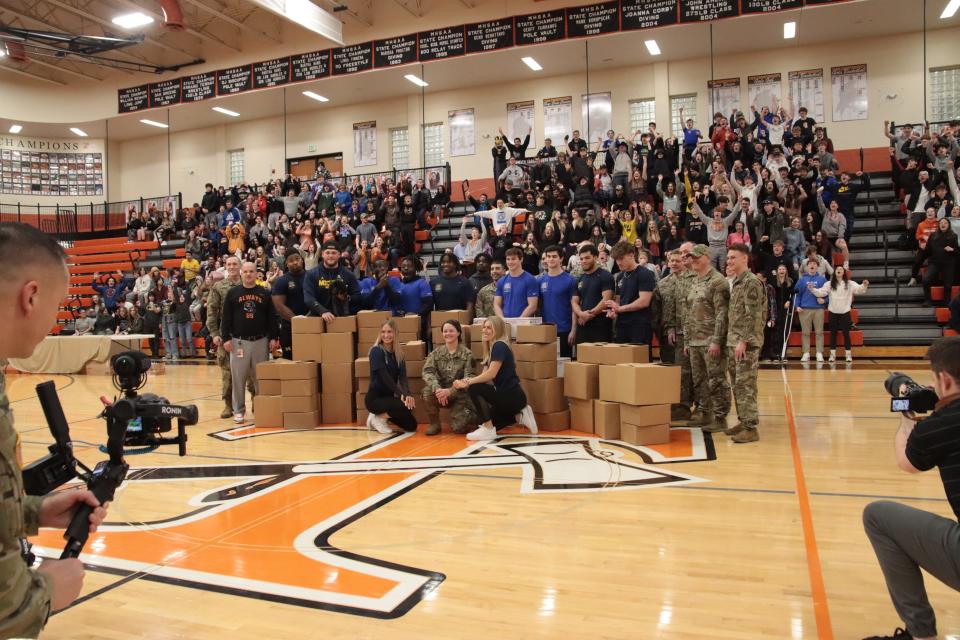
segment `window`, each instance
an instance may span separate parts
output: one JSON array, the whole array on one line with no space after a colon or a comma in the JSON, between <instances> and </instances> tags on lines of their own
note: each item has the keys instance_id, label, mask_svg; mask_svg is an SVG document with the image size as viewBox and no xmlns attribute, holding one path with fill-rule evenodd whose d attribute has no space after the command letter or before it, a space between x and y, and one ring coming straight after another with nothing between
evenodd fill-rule
<instances>
[{"instance_id":1,"label":"window","mask_svg":"<svg viewBox=\"0 0 960 640\"><path fill-rule=\"evenodd\" d=\"M439 166L443 164L443 140L442 123L430 123L423 126L424 163L426 167Z\"/></svg>"},{"instance_id":2,"label":"window","mask_svg":"<svg viewBox=\"0 0 960 640\"><path fill-rule=\"evenodd\" d=\"M960 116L960 67L930 69L930 92L929 96L930 108L930 121L937 122L951 120Z\"/></svg>"},{"instance_id":3,"label":"window","mask_svg":"<svg viewBox=\"0 0 960 640\"><path fill-rule=\"evenodd\" d=\"M409 169L409 153L408 130L405 126L404 128L390 129L391 145L391 156L392 168L397 169Z\"/></svg>"},{"instance_id":4,"label":"window","mask_svg":"<svg viewBox=\"0 0 960 640\"><path fill-rule=\"evenodd\" d=\"M679 110L683 107L684 113L684 119L691 118L697 120L697 94L688 94L690 95L670 96L671 135L676 136L682 136L683 123L681 121Z\"/></svg>"},{"instance_id":5,"label":"window","mask_svg":"<svg viewBox=\"0 0 960 640\"><path fill-rule=\"evenodd\" d=\"M245 181L244 174L244 149L228 150L228 165L229 181L230 185L235 185Z\"/></svg>"},{"instance_id":6,"label":"window","mask_svg":"<svg viewBox=\"0 0 960 640\"><path fill-rule=\"evenodd\" d=\"M650 122L656 122L655 111L655 101L652 97L648 99L639 99L629 101L630 128L630 137L637 131L645 132Z\"/></svg>"}]
</instances>

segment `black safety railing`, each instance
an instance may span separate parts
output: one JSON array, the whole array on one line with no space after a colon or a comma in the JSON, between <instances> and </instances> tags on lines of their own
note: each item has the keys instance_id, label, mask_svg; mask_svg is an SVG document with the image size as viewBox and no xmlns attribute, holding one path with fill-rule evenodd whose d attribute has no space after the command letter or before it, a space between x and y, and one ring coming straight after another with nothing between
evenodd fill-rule
<instances>
[{"instance_id":1,"label":"black safety railing","mask_svg":"<svg viewBox=\"0 0 960 640\"><path fill-rule=\"evenodd\" d=\"M883 232L884 266L884 275L885 281L889 276L889 238L888 233L885 229Z\"/></svg>"},{"instance_id":2,"label":"black safety railing","mask_svg":"<svg viewBox=\"0 0 960 640\"><path fill-rule=\"evenodd\" d=\"M449 163L442 165L405 169L392 169L387 171L353 174L345 173L327 177L317 177L300 182L312 186L319 182L329 184L335 187L343 184L349 187L356 184L366 185L371 179L378 189L388 180L394 184L406 179L414 183L419 179L423 179L426 187L435 194L439 185L443 185L448 195L452 186L452 172ZM265 188L267 183L248 185L253 190Z\"/></svg>"},{"instance_id":3,"label":"black safety railing","mask_svg":"<svg viewBox=\"0 0 960 640\"><path fill-rule=\"evenodd\" d=\"M895 308L895 312L894 317L895 321L899 322L900 294L900 289L899 270L895 268L894 272L895 294L894 300Z\"/></svg>"}]
</instances>

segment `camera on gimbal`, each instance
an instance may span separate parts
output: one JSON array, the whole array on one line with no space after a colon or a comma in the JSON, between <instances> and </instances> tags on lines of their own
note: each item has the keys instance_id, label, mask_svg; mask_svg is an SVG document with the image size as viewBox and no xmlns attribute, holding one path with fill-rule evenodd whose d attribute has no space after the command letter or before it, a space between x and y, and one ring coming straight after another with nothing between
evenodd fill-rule
<instances>
[{"instance_id":1,"label":"camera on gimbal","mask_svg":"<svg viewBox=\"0 0 960 640\"><path fill-rule=\"evenodd\" d=\"M926 413L934 409L939 399L933 388L921 385L905 374L900 372L893 372L886 380L884 384L886 390L891 396L891 412L899 412Z\"/></svg>"},{"instance_id":2,"label":"camera on gimbal","mask_svg":"<svg viewBox=\"0 0 960 640\"><path fill-rule=\"evenodd\" d=\"M169 444L178 444L180 456L186 455L186 438L185 427L196 424L199 418L196 405L179 406L171 404L166 398L149 393L138 395L136 391L145 385L151 361L144 353L137 351L127 351L111 357L114 384L123 394L103 414L108 421L112 419L123 421L125 425L124 446L155 446ZM158 434L171 432L173 419L177 420L178 431L176 437L162 437Z\"/></svg>"}]
</instances>

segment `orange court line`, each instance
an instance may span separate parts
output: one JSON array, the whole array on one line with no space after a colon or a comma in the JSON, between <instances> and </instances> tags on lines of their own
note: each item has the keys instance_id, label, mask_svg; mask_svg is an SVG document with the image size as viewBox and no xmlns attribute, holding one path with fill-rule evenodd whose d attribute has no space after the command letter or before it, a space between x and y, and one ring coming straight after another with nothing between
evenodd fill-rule
<instances>
[{"instance_id":1,"label":"orange court line","mask_svg":"<svg viewBox=\"0 0 960 640\"><path fill-rule=\"evenodd\" d=\"M805 480L791 399L788 391L784 395L791 448L806 554L818 640L834 640L825 587L814 529L808 491Z\"/></svg>"}]
</instances>

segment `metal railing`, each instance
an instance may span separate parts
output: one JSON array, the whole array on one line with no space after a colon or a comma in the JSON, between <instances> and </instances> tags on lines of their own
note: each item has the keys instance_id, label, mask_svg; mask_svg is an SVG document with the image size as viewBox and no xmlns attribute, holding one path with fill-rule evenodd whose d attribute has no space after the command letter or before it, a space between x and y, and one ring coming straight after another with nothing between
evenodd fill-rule
<instances>
[{"instance_id":1,"label":"metal railing","mask_svg":"<svg viewBox=\"0 0 960 640\"><path fill-rule=\"evenodd\" d=\"M894 317L895 321L899 322L900 300L900 289L899 270L895 268L894 272L895 290L895 313Z\"/></svg>"},{"instance_id":2,"label":"metal railing","mask_svg":"<svg viewBox=\"0 0 960 640\"><path fill-rule=\"evenodd\" d=\"M889 242L888 231L884 230L883 235L884 259L884 275L885 281L889 276Z\"/></svg>"},{"instance_id":3,"label":"metal railing","mask_svg":"<svg viewBox=\"0 0 960 640\"><path fill-rule=\"evenodd\" d=\"M452 185L452 171L448 162L443 165L405 169L392 169L388 171L354 174L345 174L334 176L320 180L314 178L306 180L300 180L301 184L305 183L312 186L320 182L336 187L342 184L348 186L356 184L366 185L371 178L379 189L386 180L390 180L394 185L400 180L407 179L414 183L419 179L423 179L426 187L435 194L438 185L443 185L448 195L450 194ZM255 183L247 186L254 191L266 187L268 183L259 184Z\"/></svg>"},{"instance_id":4,"label":"metal railing","mask_svg":"<svg viewBox=\"0 0 960 640\"><path fill-rule=\"evenodd\" d=\"M148 210L151 205L162 212L168 204L172 204L175 212L182 208L182 194L178 194L111 202L65 205L29 205L20 203L10 204L0 203L0 221L14 221L32 225L47 233L54 234L66 240L93 237L112 231L125 230L128 222L128 211L132 208L138 212Z\"/></svg>"}]
</instances>

